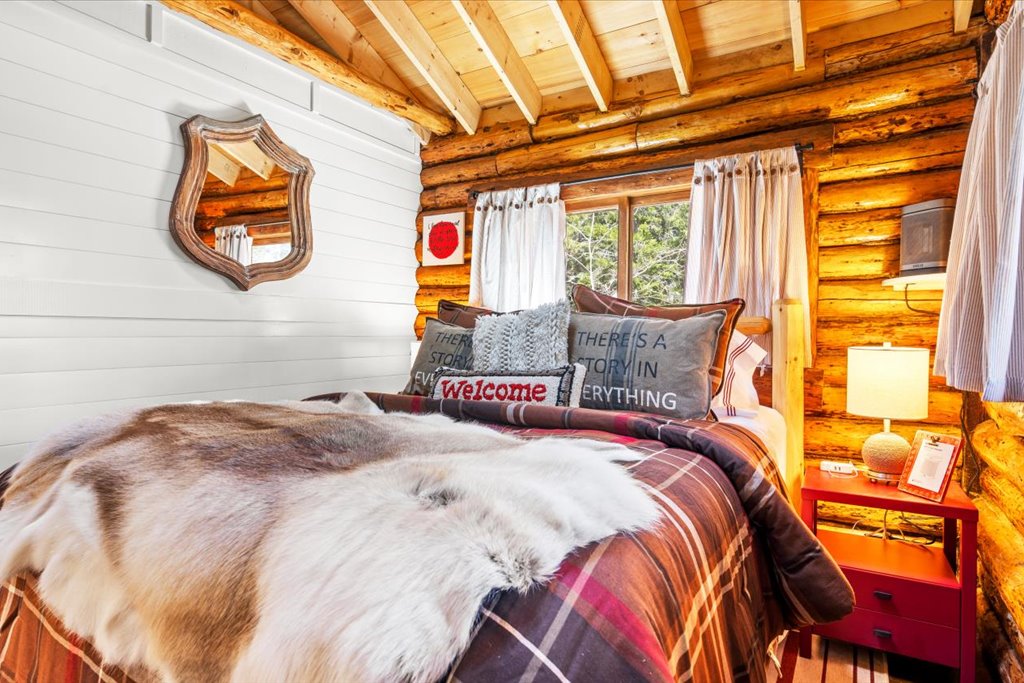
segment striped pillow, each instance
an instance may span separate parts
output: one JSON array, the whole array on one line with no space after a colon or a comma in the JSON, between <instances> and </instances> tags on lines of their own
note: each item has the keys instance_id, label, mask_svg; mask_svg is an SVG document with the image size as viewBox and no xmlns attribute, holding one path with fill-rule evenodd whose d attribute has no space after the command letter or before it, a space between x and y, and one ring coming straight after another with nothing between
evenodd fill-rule
<instances>
[{"instance_id":1,"label":"striped pillow","mask_svg":"<svg viewBox=\"0 0 1024 683\"><path fill-rule=\"evenodd\" d=\"M753 380L755 370L767 355L767 351L754 342L751 338L736 330L730 341L721 392L713 399L711 407L716 416L741 416L756 417L758 413L759 399Z\"/></svg>"}]
</instances>

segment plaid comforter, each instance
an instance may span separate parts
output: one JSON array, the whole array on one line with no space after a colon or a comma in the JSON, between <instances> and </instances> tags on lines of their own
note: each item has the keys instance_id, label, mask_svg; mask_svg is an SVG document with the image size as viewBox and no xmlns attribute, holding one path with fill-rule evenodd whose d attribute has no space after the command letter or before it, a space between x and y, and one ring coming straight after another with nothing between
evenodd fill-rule
<instances>
[{"instance_id":1,"label":"plaid comforter","mask_svg":"<svg viewBox=\"0 0 1024 683\"><path fill-rule=\"evenodd\" d=\"M719 423L674 420L645 414L514 404L442 400L386 394L368 394L385 411L442 412L456 418L479 421L526 439L552 435L617 441L644 454L644 459L630 465L635 477L646 484L667 515L661 528L633 536L621 535L577 551L567 559L549 583L525 595L498 593L483 606L473 643L454 666L448 680L461 682L534 681L621 682L634 681L764 681L769 645L785 628L841 618L852 610L852 591L842 574L789 506L776 468L762 444L742 428ZM132 681L128 674L106 663L93 648L65 630L34 593L34 577L22 575L0 589L0 681L56 683L66 681ZM340 394L315 398L338 401Z\"/></svg>"}]
</instances>

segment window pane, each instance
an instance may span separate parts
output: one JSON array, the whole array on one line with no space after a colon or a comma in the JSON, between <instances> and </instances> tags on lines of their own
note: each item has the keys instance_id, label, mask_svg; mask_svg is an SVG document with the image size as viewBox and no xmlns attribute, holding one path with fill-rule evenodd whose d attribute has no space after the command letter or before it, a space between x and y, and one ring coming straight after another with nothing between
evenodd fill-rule
<instances>
[{"instance_id":1,"label":"window pane","mask_svg":"<svg viewBox=\"0 0 1024 683\"><path fill-rule=\"evenodd\" d=\"M615 295L617 290L618 224L618 211L614 209L587 212L573 213L567 214L566 246L567 258L566 274L568 290L571 291L572 285L578 283L583 284L600 292Z\"/></svg>"},{"instance_id":2,"label":"window pane","mask_svg":"<svg viewBox=\"0 0 1024 683\"><path fill-rule=\"evenodd\" d=\"M685 273L689 220L689 202L671 203L641 206L633 208L633 237L632 292L631 299L647 305L665 305L682 303Z\"/></svg>"}]
</instances>

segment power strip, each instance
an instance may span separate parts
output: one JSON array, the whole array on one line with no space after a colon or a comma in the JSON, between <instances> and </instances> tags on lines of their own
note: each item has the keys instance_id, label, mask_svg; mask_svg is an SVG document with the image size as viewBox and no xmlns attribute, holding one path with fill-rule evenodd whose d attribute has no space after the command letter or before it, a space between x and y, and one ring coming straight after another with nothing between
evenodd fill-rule
<instances>
[{"instance_id":1,"label":"power strip","mask_svg":"<svg viewBox=\"0 0 1024 683\"><path fill-rule=\"evenodd\" d=\"M824 460L819 463L819 469L824 472L835 474L851 475L856 474L856 469L852 462L841 462Z\"/></svg>"}]
</instances>

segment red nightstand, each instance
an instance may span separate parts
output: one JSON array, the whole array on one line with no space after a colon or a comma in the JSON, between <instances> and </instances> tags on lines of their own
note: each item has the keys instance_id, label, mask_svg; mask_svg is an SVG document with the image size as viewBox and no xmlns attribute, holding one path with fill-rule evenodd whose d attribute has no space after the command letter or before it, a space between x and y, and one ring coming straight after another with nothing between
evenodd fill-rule
<instances>
[{"instance_id":1,"label":"red nightstand","mask_svg":"<svg viewBox=\"0 0 1024 683\"><path fill-rule=\"evenodd\" d=\"M862 473L856 478L838 478L822 472L816 467L808 467L802 489L802 518L839 564L856 593L856 610L840 622L812 627L815 634L958 668L961 682L975 681L977 509L958 484L953 481L943 502L937 503L900 492L896 487L870 483ZM817 501L823 501L928 515L944 518L943 548L868 537L858 533L817 529ZM801 656L809 656L811 629L801 630ZM957 521L962 527L957 545ZM956 573L959 546L959 579Z\"/></svg>"}]
</instances>

